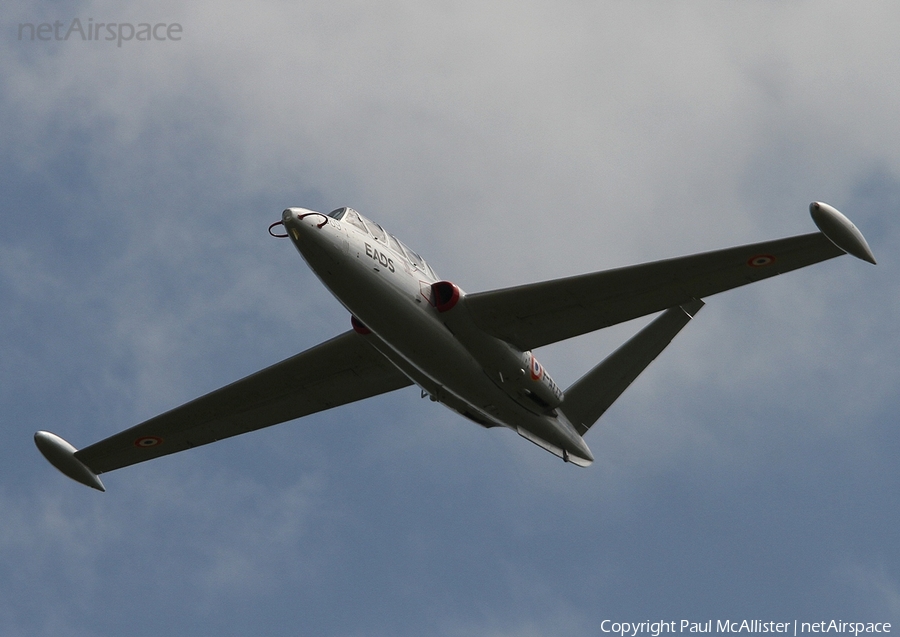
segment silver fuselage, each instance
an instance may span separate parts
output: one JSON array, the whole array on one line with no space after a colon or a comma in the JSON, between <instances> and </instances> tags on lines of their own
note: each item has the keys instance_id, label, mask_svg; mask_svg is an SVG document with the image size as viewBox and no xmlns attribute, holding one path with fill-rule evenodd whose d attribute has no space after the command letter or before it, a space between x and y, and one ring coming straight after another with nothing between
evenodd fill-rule
<instances>
[{"instance_id":1,"label":"silver fuselage","mask_svg":"<svg viewBox=\"0 0 900 637\"><path fill-rule=\"evenodd\" d=\"M357 321L355 327L369 339L372 345L432 398L485 427L504 426L575 464L588 465L594 458L582 438L558 407L563 394L530 352L524 352L480 329L467 314L464 291L447 282L439 284L459 295L443 306L432 288L438 281L428 268L416 264L387 240L381 240L352 224L303 208L286 208L281 221L297 249L317 276Z\"/></svg>"}]
</instances>

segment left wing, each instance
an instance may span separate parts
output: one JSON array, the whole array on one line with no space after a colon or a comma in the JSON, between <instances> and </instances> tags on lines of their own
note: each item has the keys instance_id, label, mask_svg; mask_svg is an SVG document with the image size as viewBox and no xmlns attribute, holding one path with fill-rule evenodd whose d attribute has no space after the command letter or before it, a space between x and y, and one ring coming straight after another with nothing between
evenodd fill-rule
<instances>
[{"instance_id":1,"label":"left wing","mask_svg":"<svg viewBox=\"0 0 900 637\"><path fill-rule=\"evenodd\" d=\"M411 385L411 381L358 334L349 331L328 341L74 453L74 459L94 473L98 474L269 426ZM61 439L45 431L35 435L38 446L52 464L74 479L84 482L66 469L81 475L79 467L71 462L71 450L61 448Z\"/></svg>"},{"instance_id":2,"label":"left wing","mask_svg":"<svg viewBox=\"0 0 900 637\"><path fill-rule=\"evenodd\" d=\"M474 321L487 332L525 351L660 311L848 253L873 263L874 258L862 235L846 217L826 204L813 203L809 209L821 232L742 246L499 290L470 294L465 297L465 304Z\"/></svg>"}]
</instances>

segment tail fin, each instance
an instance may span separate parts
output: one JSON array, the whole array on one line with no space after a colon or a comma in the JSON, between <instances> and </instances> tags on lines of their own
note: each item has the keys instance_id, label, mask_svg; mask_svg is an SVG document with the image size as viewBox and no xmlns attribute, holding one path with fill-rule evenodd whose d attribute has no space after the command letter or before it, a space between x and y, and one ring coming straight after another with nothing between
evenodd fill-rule
<instances>
[{"instance_id":1,"label":"tail fin","mask_svg":"<svg viewBox=\"0 0 900 637\"><path fill-rule=\"evenodd\" d=\"M675 336L696 314L704 304L703 300L696 299L684 304L668 309L565 391L561 409L582 437L589 429L640 374L670 343Z\"/></svg>"}]
</instances>

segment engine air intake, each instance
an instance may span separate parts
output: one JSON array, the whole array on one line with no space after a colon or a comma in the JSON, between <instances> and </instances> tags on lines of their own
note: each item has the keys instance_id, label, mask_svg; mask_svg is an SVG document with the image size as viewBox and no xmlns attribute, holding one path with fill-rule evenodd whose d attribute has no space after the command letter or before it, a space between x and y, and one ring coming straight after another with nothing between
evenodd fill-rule
<instances>
[{"instance_id":1,"label":"engine air intake","mask_svg":"<svg viewBox=\"0 0 900 637\"><path fill-rule=\"evenodd\" d=\"M448 281L440 281L431 285L434 299L434 305L438 312L446 312L453 308L457 303L460 297L460 290L456 285Z\"/></svg>"}]
</instances>

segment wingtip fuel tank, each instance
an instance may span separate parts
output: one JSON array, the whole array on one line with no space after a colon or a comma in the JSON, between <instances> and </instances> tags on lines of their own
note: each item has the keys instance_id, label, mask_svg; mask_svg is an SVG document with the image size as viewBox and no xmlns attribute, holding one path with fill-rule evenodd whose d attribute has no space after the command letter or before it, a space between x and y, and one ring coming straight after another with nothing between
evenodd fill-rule
<instances>
[{"instance_id":1,"label":"wingtip fuel tank","mask_svg":"<svg viewBox=\"0 0 900 637\"><path fill-rule=\"evenodd\" d=\"M847 253L873 264L877 264L874 256L863 235L849 219L832 206L822 202L812 202L810 206L810 213L816 225L822 233L838 247Z\"/></svg>"},{"instance_id":2,"label":"wingtip fuel tank","mask_svg":"<svg viewBox=\"0 0 900 637\"><path fill-rule=\"evenodd\" d=\"M56 468L65 475L80 483L105 493L105 488L97 475L75 457L77 449L61 437L46 431L37 431L34 436L35 444L44 457Z\"/></svg>"}]
</instances>

